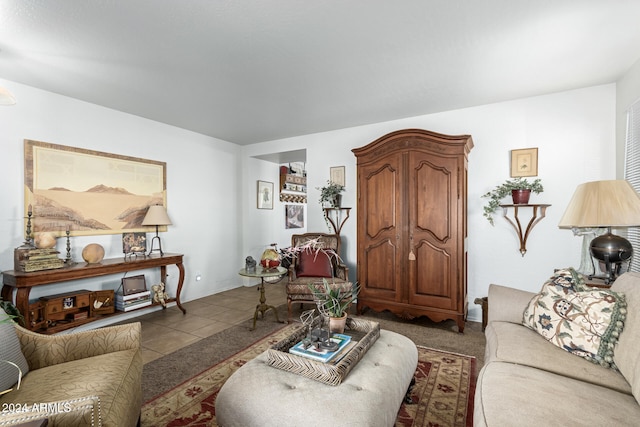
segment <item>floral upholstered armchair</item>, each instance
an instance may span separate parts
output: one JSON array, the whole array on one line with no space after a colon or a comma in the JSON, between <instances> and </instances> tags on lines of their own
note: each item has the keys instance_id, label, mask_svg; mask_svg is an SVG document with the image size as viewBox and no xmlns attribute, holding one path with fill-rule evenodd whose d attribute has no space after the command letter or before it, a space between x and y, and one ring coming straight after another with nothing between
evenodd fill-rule
<instances>
[{"instance_id":1,"label":"floral upholstered armchair","mask_svg":"<svg viewBox=\"0 0 640 427\"><path fill-rule=\"evenodd\" d=\"M313 293L309 287L311 283L322 284L325 278L332 288L337 288L344 292L348 292L353 288L348 276L348 267L341 260L339 256L341 241L340 236L335 234L313 233L292 235L291 244L294 254L288 272L288 282L286 286L288 309L288 321L291 322L292 316L292 306L293 302L315 304Z\"/></svg>"}]
</instances>

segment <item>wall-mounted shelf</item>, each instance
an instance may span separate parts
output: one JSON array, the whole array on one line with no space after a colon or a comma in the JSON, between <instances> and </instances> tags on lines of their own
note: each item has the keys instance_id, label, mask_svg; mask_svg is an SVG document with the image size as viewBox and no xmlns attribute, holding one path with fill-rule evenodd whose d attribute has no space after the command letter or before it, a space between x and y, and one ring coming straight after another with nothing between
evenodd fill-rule
<instances>
[{"instance_id":1,"label":"wall-mounted shelf","mask_svg":"<svg viewBox=\"0 0 640 427\"><path fill-rule=\"evenodd\" d=\"M542 220L545 216L547 207L552 206L549 204L505 204L499 206L503 208L503 217L513 226L517 233L520 241L520 252L523 257L527 251L526 247L526 243L530 233L536 224ZM519 217L519 210L522 208L532 208L532 214L524 233L522 227ZM513 219L509 218L508 215L509 208L513 208Z\"/></svg>"},{"instance_id":2,"label":"wall-mounted shelf","mask_svg":"<svg viewBox=\"0 0 640 427\"><path fill-rule=\"evenodd\" d=\"M336 207L332 208L323 208L326 220L330 223L333 228L335 234L340 235L341 230L344 224L349 217L350 212L351 208Z\"/></svg>"}]
</instances>

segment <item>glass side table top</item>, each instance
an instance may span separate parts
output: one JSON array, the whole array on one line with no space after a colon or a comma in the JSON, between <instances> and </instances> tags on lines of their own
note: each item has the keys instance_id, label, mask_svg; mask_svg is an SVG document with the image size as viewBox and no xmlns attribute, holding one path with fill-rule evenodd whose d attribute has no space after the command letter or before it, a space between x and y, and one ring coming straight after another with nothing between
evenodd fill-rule
<instances>
[{"instance_id":1,"label":"glass side table top","mask_svg":"<svg viewBox=\"0 0 640 427\"><path fill-rule=\"evenodd\" d=\"M239 272L240 275L248 277L253 277L262 278L267 277L280 276L286 274L287 270L284 268L279 266L279 267L267 269L262 267L256 267L256 271L251 273L247 272L245 268L242 268Z\"/></svg>"}]
</instances>

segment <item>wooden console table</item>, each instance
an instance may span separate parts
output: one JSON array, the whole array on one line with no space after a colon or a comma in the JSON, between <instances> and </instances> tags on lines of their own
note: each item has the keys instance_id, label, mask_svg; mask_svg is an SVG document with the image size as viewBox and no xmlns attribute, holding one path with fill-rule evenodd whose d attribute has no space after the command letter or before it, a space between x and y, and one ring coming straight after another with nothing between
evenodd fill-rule
<instances>
[{"instance_id":1,"label":"wooden console table","mask_svg":"<svg viewBox=\"0 0 640 427\"><path fill-rule=\"evenodd\" d=\"M3 285L1 293L2 299L13 302L12 294L15 287L16 289L15 305L24 317L24 326L31 329L29 293L33 287L107 275L160 267L162 281L166 281L166 266L175 265L179 271L178 287L175 299L170 299L169 303L175 301L179 309L186 315L186 310L181 306L180 296L184 281L185 274L182 254L165 253L161 255L153 255L142 258L127 259L123 258L104 259L102 262L94 264L80 263L59 269L47 270L32 272L19 272L12 270L3 272ZM86 321L96 320L101 317L95 317Z\"/></svg>"}]
</instances>

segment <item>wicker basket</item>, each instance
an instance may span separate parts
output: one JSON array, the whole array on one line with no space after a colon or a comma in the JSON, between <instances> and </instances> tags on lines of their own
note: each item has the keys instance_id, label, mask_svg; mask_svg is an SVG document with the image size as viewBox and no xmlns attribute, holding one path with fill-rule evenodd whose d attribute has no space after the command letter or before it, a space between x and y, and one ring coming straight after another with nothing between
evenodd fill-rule
<instances>
[{"instance_id":1,"label":"wicker basket","mask_svg":"<svg viewBox=\"0 0 640 427\"><path fill-rule=\"evenodd\" d=\"M267 350L268 365L286 371L291 372L333 386L338 386L379 337L380 333L379 323L360 319L348 318L346 334L350 334L350 330L361 336L355 346L343 357L335 363L325 363L288 353L289 349L304 338L306 334L306 329L302 327L286 338L280 341Z\"/></svg>"}]
</instances>

